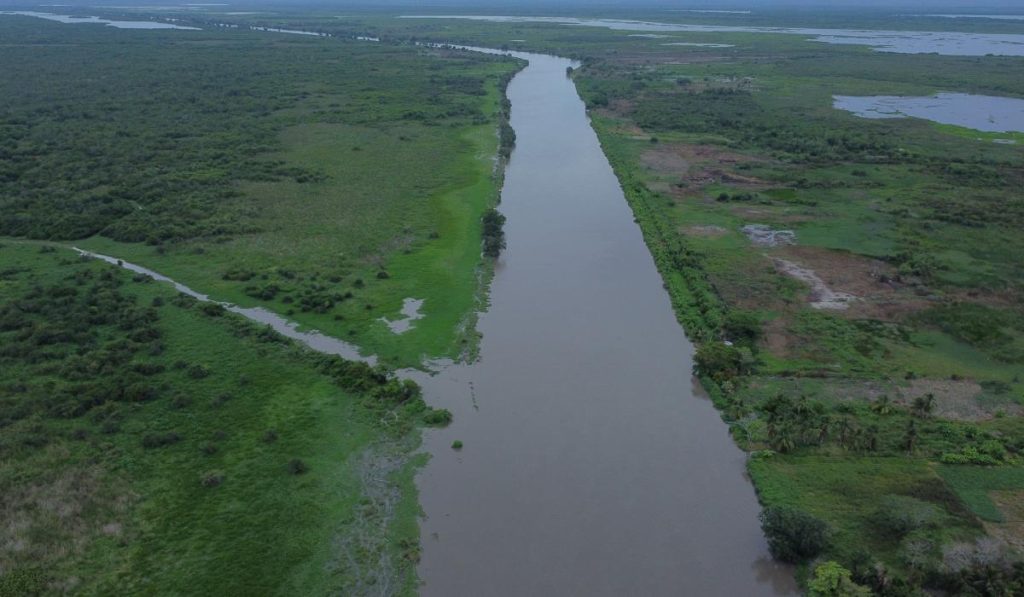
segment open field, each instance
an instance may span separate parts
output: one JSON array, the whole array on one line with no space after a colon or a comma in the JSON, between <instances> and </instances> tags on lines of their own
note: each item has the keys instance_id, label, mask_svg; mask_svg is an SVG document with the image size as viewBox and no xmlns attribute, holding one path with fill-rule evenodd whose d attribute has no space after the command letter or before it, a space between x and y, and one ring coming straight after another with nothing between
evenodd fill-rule
<instances>
[{"instance_id":1,"label":"open field","mask_svg":"<svg viewBox=\"0 0 1024 597\"><path fill-rule=\"evenodd\" d=\"M411 588L417 541L415 496L407 452L426 407L416 394L405 396L400 385L367 368L317 356L219 309L176 294L169 286L44 245L6 243L0 250L0 308L2 416L0 431L0 508L5 512L0 549L0 594L29 594L41 589L95 593L123 592L314 593L354 590L376 581Z\"/></svg>"},{"instance_id":2,"label":"open field","mask_svg":"<svg viewBox=\"0 0 1024 597\"><path fill-rule=\"evenodd\" d=\"M261 305L286 314L302 324L350 340L394 365L413 366L423 357L456 357L473 348L472 314L480 300L489 265L481 258L480 215L496 202L501 170L496 161L502 87L517 67L513 60L353 41L224 29L203 31L126 31L67 26L29 18L4 17L5 96L13 98L4 117L8 144L0 234L65 241L137 262L220 299L244 305ZM390 332L381 318L396 319L405 297L423 300L423 319L401 338Z\"/></svg>"}]
</instances>

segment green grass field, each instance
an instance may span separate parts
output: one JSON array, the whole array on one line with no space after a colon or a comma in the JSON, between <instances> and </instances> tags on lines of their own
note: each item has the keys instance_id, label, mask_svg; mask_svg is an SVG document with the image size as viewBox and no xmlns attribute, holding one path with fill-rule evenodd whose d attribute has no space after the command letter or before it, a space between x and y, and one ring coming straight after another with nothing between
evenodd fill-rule
<instances>
[{"instance_id":1,"label":"green grass field","mask_svg":"<svg viewBox=\"0 0 1024 597\"><path fill-rule=\"evenodd\" d=\"M763 503L767 506L784 504L801 508L828 522L833 530L830 557L843 561L851 561L860 551L889 562L900 562L900 537L881 532L878 525L879 512L884 506L884 498L895 495L912 497L934 505L941 511L941 519L925 531L935 548L945 542L972 539L982 533L979 523L973 521L961 502L944 484L926 460L895 457L886 458L830 457L802 456L790 457L776 456L751 460L749 469Z\"/></svg>"},{"instance_id":2,"label":"green grass field","mask_svg":"<svg viewBox=\"0 0 1024 597\"><path fill-rule=\"evenodd\" d=\"M3 306L3 423L0 438L0 508L6 513L0 552L3 594L26 594L42 588L80 592L320 594L358 588L385 570L380 562L390 560L390 575L376 580L410 588L415 575L410 557L418 543L417 514L408 451L422 400L392 407L372 397L372 384L346 391L337 384L351 383L324 373L315 356L240 319L175 297L171 288L62 250L42 252L39 245L9 244L0 249L0 296ZM114 325L100 322L101 310L113 301L120 305ZM387 512L381 505L397 499L398 506ZM91 321L72 333L73 321ZM62 316L46 315L58 307Z\"/></svg>"}]
</instances>

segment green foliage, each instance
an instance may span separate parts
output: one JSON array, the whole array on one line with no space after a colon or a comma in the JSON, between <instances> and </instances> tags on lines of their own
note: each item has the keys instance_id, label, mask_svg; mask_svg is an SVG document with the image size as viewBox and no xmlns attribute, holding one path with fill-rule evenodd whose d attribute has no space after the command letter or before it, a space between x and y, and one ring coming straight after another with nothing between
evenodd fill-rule
<instances>
[{"instance_id":1,"label":"green foliage","mask_svg":"<svg viewBox=\"0 0 1024 597\"><path fill-rule=\"evenodd\" d=\"M971 345L985 350L1001 360L1016 363L1024 362L1024 347L1014 345L1014 331L1024 331L1024 317L1013 315L1009 312L974 303L958 302L932 308L920 316L924 322L938 327L950 335Z\"/></svg>"},{"instance_id":2,"label":"green foliage","mask_svg":"<svg viewBox=\"0 0 1024 597\"><path fill-rule=\"evenodd\" d=\"M446 409L429 409L423 417L423 421L426 425L438 427L444 427L451 423L453 416L451 412Z\"/></svg>"},{"instance_id":3,"label":"green foliage","mask_svg":"<svg viewBox=\"0 0 1024 597\"><path fill-rule=\"evenodd\" d=\"M851 577L851 572L835 561L828 561L814 568L814 577L808 581L808 592L811 597L866 597L872 594L871 590L854 582Z\"/></svg>"},{"instance_id":4,"label":"green foliage","mask_svg":"<svg viewBox=\"0 0 1024 597\"><path fill-rule=\"evenodd\" d=\"M708 342L699 346L694 357L695 366L700 375L705 375L720 383L730 380L741 374L742 362L742 356L738 348L719 342Z\"/></svg>"},{"instance_id":5,"label":"green foliage","mask_svg":"<svg viewBox=\"0 0 1024 597\"><path fill-rule=\"evenodd\" d=\"M780 506L773 506L764 509L761 515L761 525L766 537L773 557L784 562L797 563L813 559L828 547L829 531L826 523L810 514L792 507Z\"/></svg>"},{"instance_id":6,"label":"green foliage","mask_svg":"<svg viewBox=\"0 0 1024 597\"><path fill-rule=\"evenodd\" d=\"M747 346L755 347L762 335L762 328L760 318L755 312L743 311L734 309L728 312L723 322L722 327L723 331L727 338L736 343L741 343Z\"/></svg>"},{"instance_id":7,"label":"green foliage","mask_svg":"<svg viewBox=\"0 0 1024 597\"><path fill-rule=\"evenodd\" d=\"M491 208L484 212L482 219L483 254L489 258L496 259L505 247L505 239L503 227L506 220L505 216L495 209Z\"/></svg>"}]
</instances>

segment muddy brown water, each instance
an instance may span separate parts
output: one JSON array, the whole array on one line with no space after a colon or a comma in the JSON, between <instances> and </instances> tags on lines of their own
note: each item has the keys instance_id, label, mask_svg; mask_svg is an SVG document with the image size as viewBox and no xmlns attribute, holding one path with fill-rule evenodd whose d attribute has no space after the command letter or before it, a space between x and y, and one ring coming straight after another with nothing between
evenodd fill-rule
<instances>
[{"instance_id":1,"label":"muddy brown water","mask_svg":"<svg viewBox=\"0 0 1024 597\"><path fill-rule=\"evenodd\" d=\"M677 322L659 274L572 83L566 76L567 59L515 52L530 63L508 86L517 145L507 169L500 210L505 214L508 247L500 259L490 292L490 308L480 316L481 356L476 363L449 365L434 376L416 375L430 404L450 409L456 417L451 427L425 432L424 447L433 457L416 478L426 519L422 522L421 594L429 596L546 595L772 595L794 593L792 572L771 562L758 522L759 506L745 472L745 455L733 444L715 408L700 392L691 374L694 349ZM450 448L455 439L465 443L461 451Z\"/></svg>"}]
</instances>

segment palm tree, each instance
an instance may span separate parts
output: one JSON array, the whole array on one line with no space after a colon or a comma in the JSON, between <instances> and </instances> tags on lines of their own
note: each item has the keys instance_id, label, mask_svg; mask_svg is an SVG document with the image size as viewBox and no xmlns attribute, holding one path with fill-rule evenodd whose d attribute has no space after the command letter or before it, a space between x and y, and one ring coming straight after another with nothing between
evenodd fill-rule
<instances>
[{"instance_id":1,"label":"palm tree","mask_svg":"<svg viewBox=\"0 0 1024 597\"><path fill-rule=\"evenodd\" d=\"M852 419L848 416L844 416L839 421L839 442L842 447L846 448L851 435L855 432L856 427Z\"/></svg>"},{"instance_id":2,"label":"palm tree","mask_svg":"<svg viewBox=\"0 0 1024 597\"><path fill-rule=\"evenodd\" d=\"M740 397L733 397L730 401L727 408L727 415L730 419L738 421L744 418L748 414L748 409L745 400Z\"/></svg>"},{"instance_id":3,"label":"palm tree","mask_svg":"<svg viewBox=\"0 0 1024 597\"><path fill-rule=\"evenodd\" d=\"M775 429L769 442L772 449L780 453L786 453L792 451L796 446L796 439L792 427L788 425L783 425Z\"/></svg>"},{"instance_id":4,"label":"palm tree","mask_svg":"<svg viewBox=\"0 0 1024 597\"><path fill-rule=\"evenodd\" d=\"M891 414L895 411L895 406L888 395L883 395L871 403L871 410L877 414L884 416Z\"/></svg>"},{"instance_id":5,"label":"palm tree","mask_svg":"<svg viewBox=\"0 0 1024 597\"><path fill-rule=\"evenodd\" d=\"M908 453L912 453L916 446L917 437L916 420L911 419L909 423L903 439L903 447Z\"/></svg>"},{"instance_id":6,"label":"palm tree","mask_svg":"<svg viewBox=\"0 0 1024 597\"><path fill-rule=\"evenodd\" d=\"M818 419L818 432L817 443L820 445L824 444L827 439L829 432L836 422L834 417L831 415L824 415Z\"/></svg>"},{"instance_id":7,"label":"palm tree","mask_svg":"<svg viewBox=\"0 0 1024 597\"><path fill-rule=\"evenodd\" d=\"M866 449L871 452L877 451L878 443L879 429L877 425L872 425L865 431L863 444Z\"/></svg>"}]
</instances>

